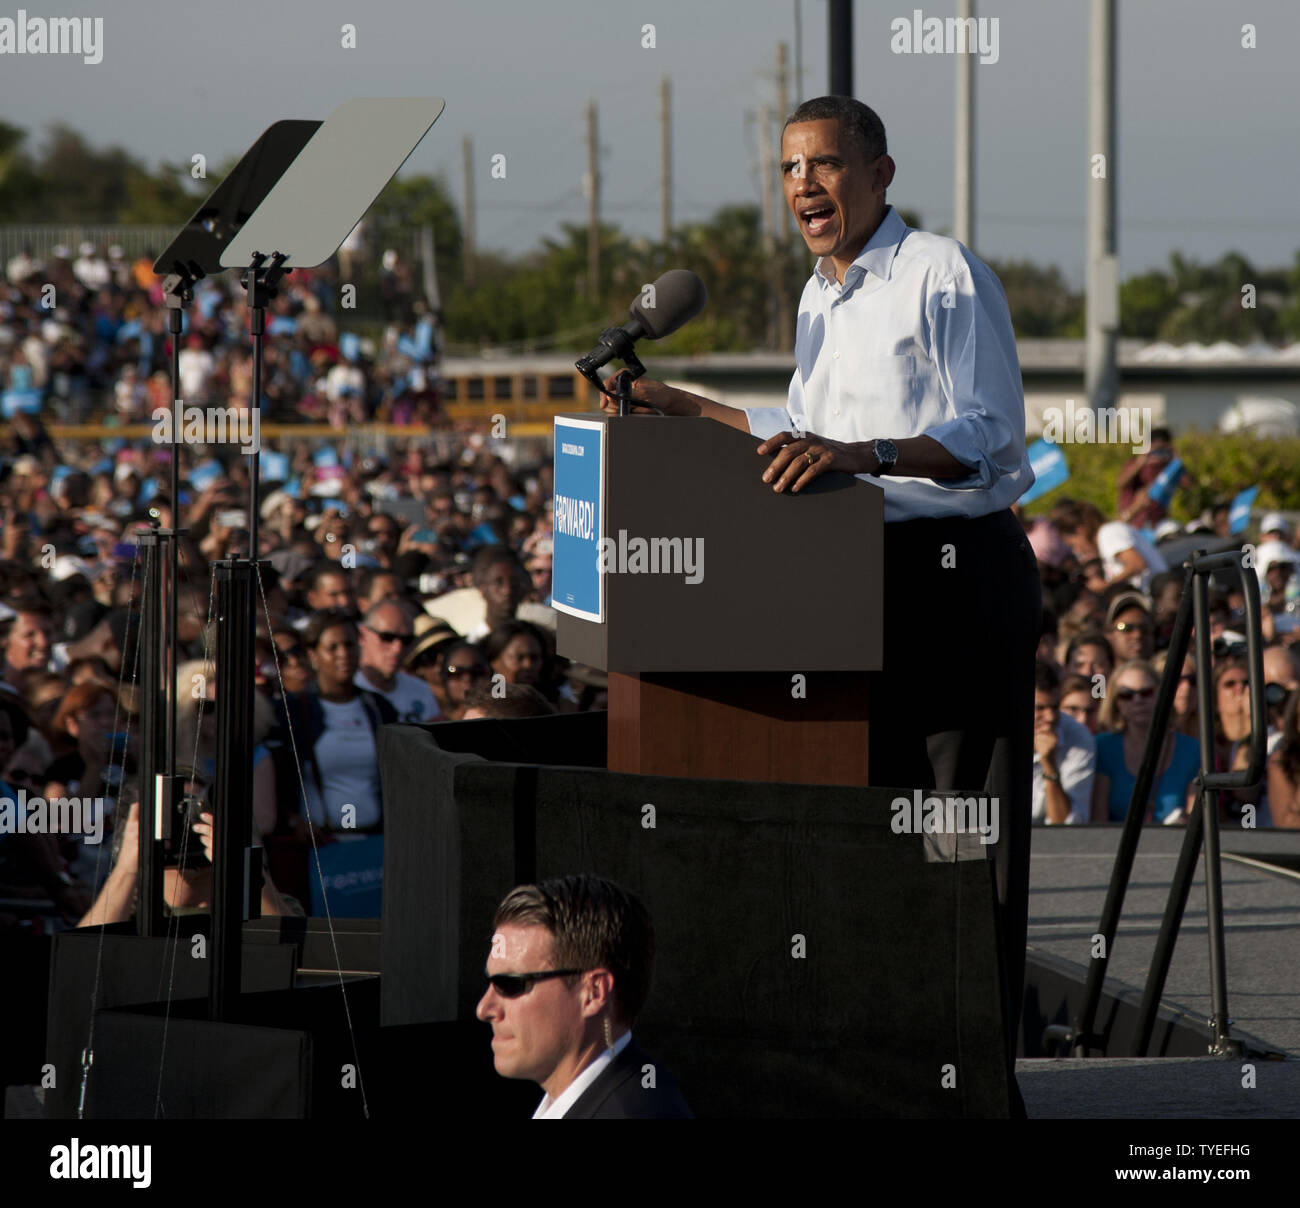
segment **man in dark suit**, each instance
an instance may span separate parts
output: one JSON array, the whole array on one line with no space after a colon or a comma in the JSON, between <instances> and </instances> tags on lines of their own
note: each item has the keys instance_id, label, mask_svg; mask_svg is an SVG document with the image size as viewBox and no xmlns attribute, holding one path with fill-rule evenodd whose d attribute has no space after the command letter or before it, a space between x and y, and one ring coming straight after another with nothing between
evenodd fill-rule
<instances>
[{"instance_id":1,"label":"man in dark suit","mask_svg":"<svg viewBox=\"0 0 1300 1208\"><path fill-rule=\"evenodd\" d=\"M492 1024L495 1069L504 1077L535 1080L545 1093L533 1119L689 1118L692 1114L673 1076L635 1044L630 1030L648 995L654 958L654 929L645 907L631 894L605 879L581 874L515 888L503 901L494 915L492 945L486 968L489 985L476 1010L478 1018Z\"/></svg>"}]
</instances>

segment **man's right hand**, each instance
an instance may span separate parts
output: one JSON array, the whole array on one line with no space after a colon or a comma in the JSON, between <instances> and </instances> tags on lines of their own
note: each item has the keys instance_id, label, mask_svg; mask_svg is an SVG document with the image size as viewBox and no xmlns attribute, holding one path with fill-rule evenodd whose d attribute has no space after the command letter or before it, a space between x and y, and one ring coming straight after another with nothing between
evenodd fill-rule
<instances>
[{"instance_id":1,"label":"man's right hand","mask_svg":"<svg viewBox=\"0 0 1300 1208\"><path fill-rule=\"evenodd\" d=\"M668 416L701 417L715 420L748 434L750 430L745 410L731 407L651 379L641 378L632 383L630 393L636 402L652 404ZM621 374L629 372L625 369L617 372L607 379L602 389L601 410L610 415L618 415L617 380ZM633 414L652 414L650 407L633 405L631 409Z\"/></svg>"},{"instance_id":2,"label":"man's right hand","mask_svg":"<svg viewBox=\"0 0 1300 1208\"><path fill-rule=\"evenodd\" d=\"M632 382L630 392L633 399L640 402L652 404L668 415L687 416L698 416L701 412L700 405L684 392L652 379L640 378ZM629 371L625 369L617 372L605 381L601 401L601 410L607 414L616 415L620 412L617 396L618 378ZM633 405L630 410L635 414L652 414L651 407Z\"/></svg>"}]
</instances>

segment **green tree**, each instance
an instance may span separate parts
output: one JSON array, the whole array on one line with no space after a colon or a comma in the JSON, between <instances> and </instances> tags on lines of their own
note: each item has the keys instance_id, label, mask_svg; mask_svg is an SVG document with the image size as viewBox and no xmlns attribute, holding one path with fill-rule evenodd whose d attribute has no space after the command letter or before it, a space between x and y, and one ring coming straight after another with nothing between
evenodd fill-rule
<instances>
[{"instance_id":1,"label":"green tree","mask_svg":"<svg viewBox=\"0 0 1300 1208\"><path fill-rule=\"evenodd\" d=\"M1152 340L1156 339L1162 324L1177 307L1177 295L1172 278L1162 270L1153 271L1130 278L1121 285L1120 294L1121 332L1122 336Z\"/></svg>"},{"instance_id":2,"label":"green tree","mask_svg":"<svg viewBox=\"0 0 1300 1208\"><path fill-rule=\"evenodd\" d=\"M445 298L448 289L462 278L463 235L460 217L444 178L421 175L392 179L376 200L366 216L372 236L371 248L377 249L374 258L377 273L378 251L404 233L416 231L427 225L433 227L435 261L440 290Z\"/></svg>"},{"instance_id":3,"label":"green tree","mask_svg":"<svg viewBox=\"0 0 1300 1208\"><path fill-rule=\"evenodd\" d=\"M990 266L1001 281L1006 296L1015 335L1023 338L1078 337L1084 333L1084 299L1082 294L1069 289L1057 266L1043 267L1027 261L989 261Z\"/></svg>"},{"instance_id":4,"label":"green tree","mask_svg":"<svg viewBox=\"0 0 1300 1208\"><path fill-rule=\"evenodd\" d=\"M43 184L30 155L25 148L26 132L0 120L0 221L13 222L23 220L32 214L39 213Z\"/></svg>"}]
</instances>

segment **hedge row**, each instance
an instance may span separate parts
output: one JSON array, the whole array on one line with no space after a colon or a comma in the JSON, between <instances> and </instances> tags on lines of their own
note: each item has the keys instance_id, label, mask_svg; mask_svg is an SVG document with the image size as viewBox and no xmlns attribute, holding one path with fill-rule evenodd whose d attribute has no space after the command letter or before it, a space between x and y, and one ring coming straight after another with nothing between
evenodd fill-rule
<instances>
[{"instance_id":1,"label":"hedge row","mask_svg":"<svg viewBox=\"0 0 1300 1208\"><path fill-rule=\"evenodd\" d=\"M1300 438L1271 439L1196 431L1177 436L1173 445L1195 485L1176 493L1169 515L1182 522L1192 520L1219 499L1230 498L1251 485L1261 488L1253 506L1257 509L1300 510ZM1066 483L1026 505L1023 512L1031 516L1045 514L1062 496L1093 502L1108 518L1118 514L1116 479L1132 455L1130 445L1102 444L1063 444L1070 475Z\"/></svg>"}]
</instances>

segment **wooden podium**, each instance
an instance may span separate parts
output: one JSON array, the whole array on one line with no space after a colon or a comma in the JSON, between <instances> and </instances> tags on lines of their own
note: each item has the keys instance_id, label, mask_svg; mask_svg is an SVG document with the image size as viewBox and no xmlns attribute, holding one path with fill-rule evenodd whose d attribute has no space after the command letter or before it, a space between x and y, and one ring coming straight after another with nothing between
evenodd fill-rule
<instances>
[{"instance_id":1,"label":"wooden podium","mask_svg":"<svg viewBox=\"0 0 1300 1208\"><path fill-rule=\"evenodd\" d=\"M698 556L692 583L664 541L658 545L658 566L616 556L603 576L603 621L563 612L563 542L556 540L557 651L560 655L609 671L608 770L672 776L864 786L868 784L867 672L881 668L883 497L877 486L845 474L827 474L796 495L775 493L760 475L770 459L755 452L760 439L709 419L645 415L617 417L591 413L560 417L602 424L605 462L597 531L614 542L608 552L646 550L654 538L691 541ZM557 494L562 486L557 448Z\"/></svg>"}]
</instances>

